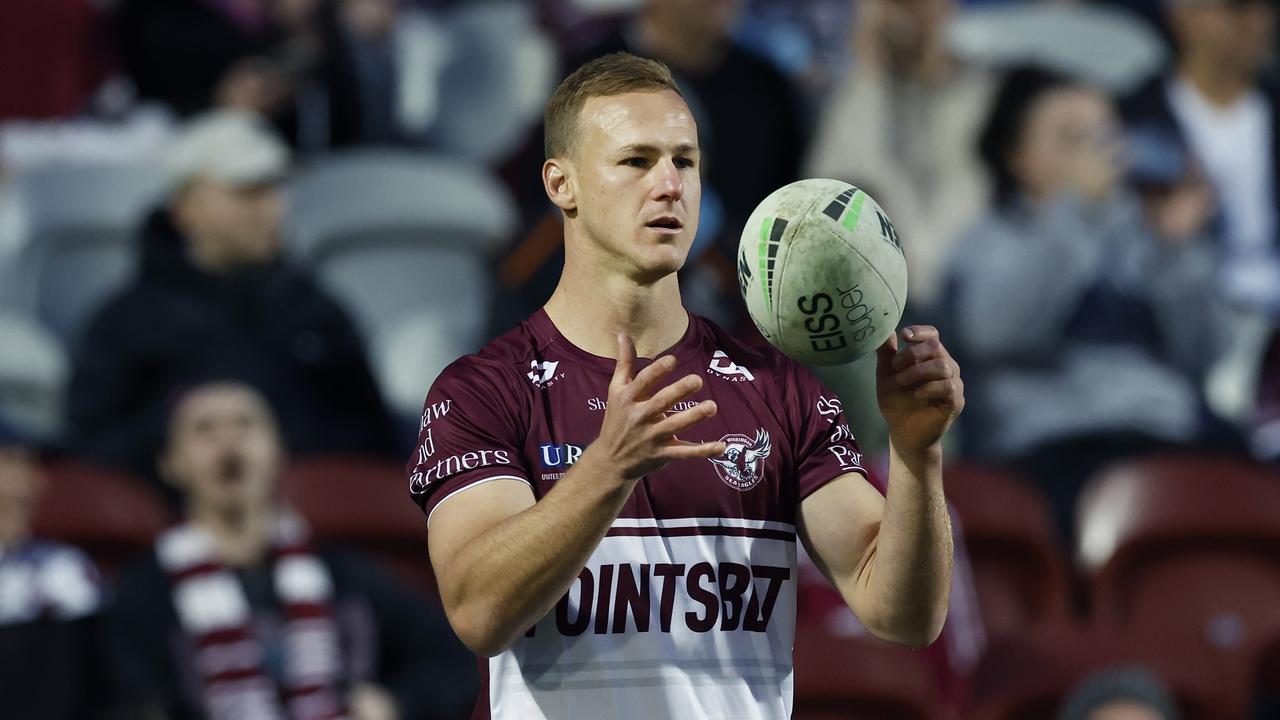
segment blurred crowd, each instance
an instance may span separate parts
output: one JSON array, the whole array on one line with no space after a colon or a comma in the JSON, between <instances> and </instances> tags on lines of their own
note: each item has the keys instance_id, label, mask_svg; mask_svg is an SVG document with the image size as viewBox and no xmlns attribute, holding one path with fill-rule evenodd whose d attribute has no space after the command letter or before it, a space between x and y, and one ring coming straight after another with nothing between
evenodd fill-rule
<instances>
[{"instance_id":1,"label":"blurred crowd","mask_svg":"<svg viewBox=\"0 0 1280 720\"><path fill-rule=\"evenodd\" d=\"M361 532L281 498L290 462L356 458L379 470L401 463L417 431L423 395L438 371L540 307L555 285L563 256L559 215L539 187L542 105L560 78L585 59L623 49L668 63L696 116L705 159L702 222L681 281L687 305L739 334L756 336L738 296L735 265L739 229L765 194L800 177L834 177L865 188L895 221L907 258L911 285L904 322L936 323L963 370L970 401L949 449L959 478L949 486L960 555L947 630L921 663L936 699L924 717L958 717L1034 670L1019 692L1053 700L1003 717L1105 718L1109 703L1137 718L1276 716L1280 690L1280 463L1280 85L1274 84L1278 7L1270 0L1047 1L851 0L0 0L0 716L30 718L454 718L467 715L478 678L422 577L383 557ZM1220 611L1189 631L1215 649L1158 664L1108 630L1094 584L1116 567L1128 520L1157 523L1156 511L1134 510L1143 461L1172 457L1208 471L1180 486L1172 471L1155 478L1155 495L1176 494L1205 515L1181 526L1193 555L1212 545L1262 612ZM131 563L110 552L111 534L77 533L84 492L100 475L123 478L165 522L133 539ZM868 360L821 374L839 392L869 454L884 450ZM813 571L799 578L804 618L826 642L870 642ZM331 502L356 506L372 481L356 473ZM1206 681L1198 663L1229 656L1230 682ZM804 656L798 640L798 718L805 707ZM1231 556L1237 540L1270 558ZM427 565L422 528L407 543Z\"/></svg>"}]
</instances>

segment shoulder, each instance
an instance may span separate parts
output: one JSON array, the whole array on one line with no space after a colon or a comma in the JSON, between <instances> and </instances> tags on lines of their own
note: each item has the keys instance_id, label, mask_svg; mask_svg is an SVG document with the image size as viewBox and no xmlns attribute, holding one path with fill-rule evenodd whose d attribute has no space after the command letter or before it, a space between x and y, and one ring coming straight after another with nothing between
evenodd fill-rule
<instances>
[{"instance_id":1,"label":"shoulder","mask_svg":"<svg viewBox=\"0 0 1280 720\"><path fill-rule=\"evenodd\" d=\"M744 369L750 372L753 381L758 378L765 379L766 387L785 388L793 381L797 371L804 371L803 366L757 336L749 340L734 336L710 320L699 316L692 316L697 323L712 356L710 360L710 371L715 372L718 367Z\"/></svg>"},{"instance_id":2,"label":"shoulder","mask_svg":"<svg viewBox=\"0 0 1280 720\"><path fill-rule=\"evenodd\" d=\"M508 407L518 411L526 407L532 386L525 378L531 369L531 363L538 363L540 340L530 329L527 321L491 341L477 352L459 358L447 366L434 381L429 394L428 403L469 398L477 400L480 404L495 408Z\"/></svg>"}]
</instances>

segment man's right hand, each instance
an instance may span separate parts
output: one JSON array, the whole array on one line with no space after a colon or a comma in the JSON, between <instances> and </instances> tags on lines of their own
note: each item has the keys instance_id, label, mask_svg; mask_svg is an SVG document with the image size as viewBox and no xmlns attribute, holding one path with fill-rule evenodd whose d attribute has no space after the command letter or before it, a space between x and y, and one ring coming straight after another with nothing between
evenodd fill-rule
<instances>
[{"instance_id":1,"label":"man's right hand","mask_svg":"<svg viewBox=\"0 0 1280 720\"><path fill-rule=\"evenodd\" d=\"M677 366L676 359L669 355L661 357L637 374L633 374L636 357L634 345L627 335L620 333L618 337L618 356L608 395L608 405L599 435L582 457L600 461L602 467L615 468L623 482L633 482L673 461L715 457L725 452L725 443L718 441L697 443L680 440L679 434L715 414L718 408L713 400L707 400L668 416L667 412L677 403L701 389L703 381L697 374L690 374L658 390L658 382Z\"/></svg>"}]
</instances>

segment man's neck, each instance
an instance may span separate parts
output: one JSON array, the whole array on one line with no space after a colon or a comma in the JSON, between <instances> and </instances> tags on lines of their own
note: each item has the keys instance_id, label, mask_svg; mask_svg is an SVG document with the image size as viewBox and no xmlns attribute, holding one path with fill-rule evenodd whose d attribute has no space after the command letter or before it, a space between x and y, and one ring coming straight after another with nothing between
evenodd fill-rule
<instances>
[{"instance_id":1,"label":"man's neck","mask_svg":"<svg viewBox=\"0 0 1280 720\"><path fill-rule=\"evenodd\" d=\"M689 319L681 301L677 276L673 273L653 283L642 283L621 275L595 270L594 274L583 272L569 258L555 292L545 306L547 314L560 333L576 347L598 356L613 357L617 355L617 332L626 333L634 343L638 357L653 357L675 345L687 330Z\"/></svg>"},{"instance_id":2,"label":"man's neck","mask_svg":"<svg viewBox=\"0 0 1280 720\"><path fill-rule=\"evenodd\" d=\"M1209 103L1220 108L1229 107L1241 99L1250 89L1252 82L1250 78L1232 70L1222 68L1216 63L1188 58L1179 65L1179 77L1193 88Z\"/></svg>"},{"instance_id":3,"label":"man's neck","mask_svg":"<svg viewBox=\"0 0 1280 720\"><path fill-rule=\"evenodd\" d=\"M212 536L214 553L219 561L228 567L247 567L259 562L267 553L270 547L272 522L275 513L271 506L258 507L212 508L192 508L190 515L192 522L207 531Z\"/></svg>"}]
</instances>

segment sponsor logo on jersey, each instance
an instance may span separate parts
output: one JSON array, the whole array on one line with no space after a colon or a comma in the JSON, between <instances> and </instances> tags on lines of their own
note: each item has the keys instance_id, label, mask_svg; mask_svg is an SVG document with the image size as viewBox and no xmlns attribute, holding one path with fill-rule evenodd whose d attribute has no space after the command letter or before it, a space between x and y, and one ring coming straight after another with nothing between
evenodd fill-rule
<instances>
[{"instance_id":1,"label":"sponsor logo on jersey","mask_svg":"<svg viewBox=\"0 0 1280 720\"><path fill-rule=\"evenodd\" d=\"M452 407L452 400L446 400L430 404L426 406L420 419L420 431L424 430L431 425L433 421L441 419L448 414Z\"/></svg>"},{"instance_id":2,"label":"sponsor logo on jersey","mask_svg":"<svg viewBox=\"0 0 1280 720\"><path fill-rule=\"evenodd\" d=\"M727 446L725 453L717 457L708 459L713 465L720 478L730 487L740 491L746 491L757 485L763 477L763 463L771 453L771 442L769 434L762 428L757 431L754 439L741 434L732 433L720 438Z\"/></svg>"},{"instance_id":3,"label":"sponsor logo on jersey","mask_svg":"<svg viewBox=\"0 0 1280 720\"><path fill-rule=\"evenodd\" d=\"M587 408L592 411L603 411L607 410L608 404L607 400L597 397L592 397L587 400Z\"/></svg>"},{"instance_id":4,"label":"sponsor logo on jersey","mask_svg":"<svg viewBox=\"0 0 1280 720\"><path fill-rule=\"evenodd\" d=\"M713 371L721 376L729 379L734 382L754 381L754 377L750 370L736 364L729 359L726 353L721 350L716 350L707 370Z\"/></svg>"},{"instance_id":5,"label":"sponsor logo on jersey","mask_svg":"<svg viewBox=\"0 0 1280 720\"><path fill-rule=\"evenodd\" d=\"M832 422L834 422L834 418L842 412L842 403L838 397L832 397L820 396L816 404L817 411L821 416L832 417Z\"/></svg>"},{"instance_id":6,"label":"sponsor logo on jersey","mask_svg":"<svg viewBox=\"0 0 1280 720\"><path fill-rule=\"evenodd\" d=\"M539 445L541 466L545 468L556 468L572 466L579 458L585 449L581 446L569 443L561 444L543 443Z\"/></svg>"},{"instance_id":7,"label":"sponsor logo on jersey","mask_svg":"<svg viewBox=\"0 0 1280 720\"><path fill-rule=\"evenodd\" d=\"M500 464L512 464L511 454L508 450L486 449L457 454L441 459L429 466L424 462L418 464L409 480L410 493L419 494L424 492L431 483L463 472Z\"/></svg>"},{"instance_id":8,"label":"sponsor logo on jersey","mask_svg":"<svg viewBox=\"0 0 1280 720\"><path fill-rule=\"evenodd\" d=\"M837 459L841 469L846 471L851 470L862 470L861 453L846 444L832 444L828 449Z\"/></svg>"},{"instance_id":9,"label":"sponsor logo on jersey","mask_svg":"<svg viewBox=\"0 0 1280 720\"><path fill-rule=\"evenodd\" d=\"M767 631L784 582L791 579L791 569L787 567L726 562L700 562L692 564L658 563L620 563L586 567L555 607L555 628L562 636L575 637L590 631L595 634L672 632L673 624L678 623L697 633L742 631L762 633ZM674 612L677 592L685 594L693 608L678 615ZM525 637L536 637L536 626L525 633Z\"/></svg>"},{"instance_id":10,"label":"sponsor logo on jersey","mask_svg":"<svg viewBox=\"0 0 1280 720\"><path fill-rule=\"evenodd\" d=\"M526 375L531 382L536 386L540 388L552 386L557 380L564 378L565 373L557 373L559 361L544 361L530 360L530 370Z\"/></svg>"}]
</instances>

